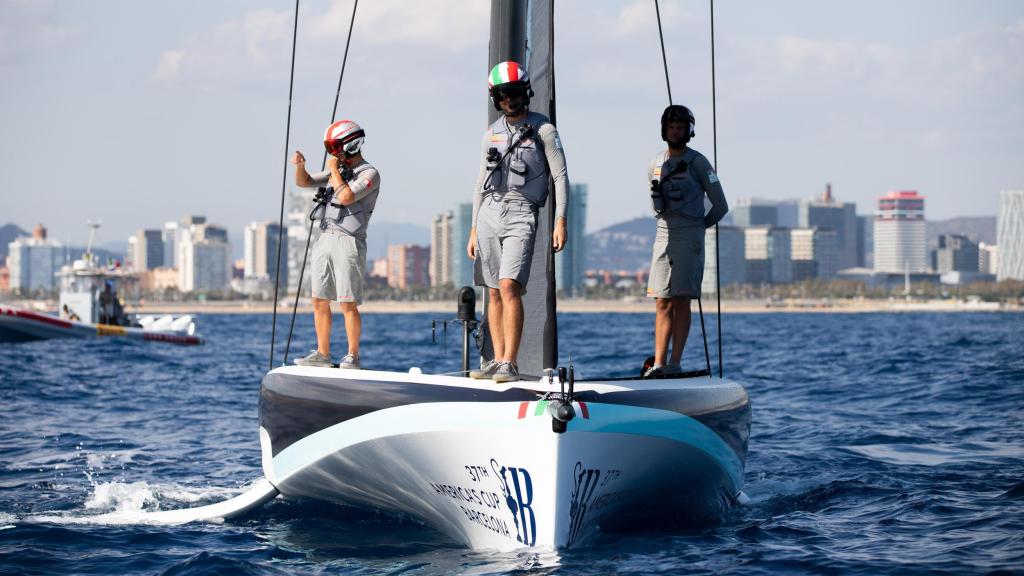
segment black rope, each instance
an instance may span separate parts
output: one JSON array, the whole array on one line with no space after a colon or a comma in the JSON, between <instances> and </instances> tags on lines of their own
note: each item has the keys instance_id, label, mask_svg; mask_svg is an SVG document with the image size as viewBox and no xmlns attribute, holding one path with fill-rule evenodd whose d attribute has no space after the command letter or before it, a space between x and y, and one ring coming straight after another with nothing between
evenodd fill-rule
<instances>
[{"instance_id":1,"label":"black rope","mask_svg":"<svg viewBox=\"0 0 1024 576\"><path fill-rule=\"evenodd\" d=\"M304 253L303 264L300 270L300 275L293 307L287 342L283 360L283 364L287 364L288 355L290 350L290 345L293 333L299 298L302 290L302 283L309 252L309 248L314 222L311 218ZM350 25L347 37L340 74L336 90L336 95L331 117L331 124L333 124L336 118L338 104L340 99L340 92L347 62L347 58L352 35L355 15L359 0L355 0L350 21ZM326 164L327 154L326 148L322 159L321 172Z\"/></svg>"},{"instance_id":2,"label":"black rope","mask_svg":"<svg viewBox=\"0 0 1024 576\"><path fill-rule=\"evenodd\" d=\"M717 318L718 340L719 377L723 378L723 363L721 317L721 274L720 253L719 226L716 222L715 227L716 261L716 290L718 310ZM717 146L717 121L716 98L715 67L714 17L714 0L710 1L711 54L712 88L713 120L713 153L715 170L718 171Z\"/></svg>"},{"instance_id":3,"label":"black rope","mask_svg":"<svg viewBox=\"0 0 1024 576\"><path fill-rule=\"evenodd\" d=\"M706 361L707 372L709 377L711 376L711 369L709 352L704 319L701 300L700 298L697 299L704 346Z\"/></svg>"},{"instance_id":4,"label":"black rope","mask_svg":"<svg viewBox=\"0 0 1024 576\"><path fill-rule=\"evenodd\" d=\"M293 94L296 45L297 35L297 22L299 10L299 0L295 1L295 13L293 27L293 39L289 87L284 164L282 179L282 188L279 221L277 252L275 270L274 299L272 329L272 336L269 359L269 370L273 370L274 349L276 340L276 322L278 297L281 274L281 252L284 224L285 193L288 169L288 153L290 145L290 124Z\"/></svg>"},{"instance_id":5,"label":"black rope","mask_svg":"<svg viewBox=\"0 0 1024 576\"><path fill-rule=\"evenodd\" d=\"M670 106L673 102L671 92L671 87L669 79L669 74L667 64L667 59L663 37L658 0L655 0L655 4L661 50L663 58L663 62L669 102Z\"/></svg>"}]
</instances>

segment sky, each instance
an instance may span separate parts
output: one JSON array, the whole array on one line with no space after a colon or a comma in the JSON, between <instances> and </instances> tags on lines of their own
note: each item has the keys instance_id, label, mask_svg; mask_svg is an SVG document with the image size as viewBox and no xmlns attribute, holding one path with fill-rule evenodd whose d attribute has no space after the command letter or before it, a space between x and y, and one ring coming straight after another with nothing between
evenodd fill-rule
<instances>
[{"instance_id":1,"label":"sky","mask_svg":"<svg viewBox=\"0 0 1024 576\"><path fill-rule=\"evenodd\" d=\"M856 202L859 214L871 213L876 197L892 189L916 190L925 196L928 220L995 214L999 189L1024 189L1024 3L1014 0L715 1L715 85L713 101L709 1L663 0L660 4L673 98L695 110L697 135L690 145L716 163L728 200L807 198L820 195L828 182L838 200ZM285 146L294 2L259 0L91 0L0 0L0 126L0 223L13 222L27 229L42 222L56 239L84 244L88 220L101 220L100 242L122 241L139 228L155 228L189 214L202 214L238 235L246 222L278 219L282 187L294 188ZM489 104L486 92L489 2L460 0L364 0L358 8L337 117L359 121L367 132L364 155L383 175L374 221L428 224L432 215L471 199ZM557 0L555 17L557 119L571 181L589 185L588 232L650 212L646 175L648 161L660 150L659 117L668 100L653 1ZM300 9L288 150L302 149L315 165L322 154L322 133L330 120L353 0L302 0Z\"/></svg>"}]
</instances>

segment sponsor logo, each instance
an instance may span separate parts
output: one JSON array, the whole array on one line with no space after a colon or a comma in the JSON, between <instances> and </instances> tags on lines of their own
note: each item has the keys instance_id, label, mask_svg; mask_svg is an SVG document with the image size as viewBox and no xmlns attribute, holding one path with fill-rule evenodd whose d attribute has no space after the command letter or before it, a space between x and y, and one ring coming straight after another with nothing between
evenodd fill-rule
<instances>
[{"instance_id":1,"label":"sponsor logo","mask_svg":"<svg viewBox=\"0 0 1024 576\"><path fill-rule=\"evenodd\" d=\"M517 533L517 540L527 546L533 546L536 541L536 517L532 506L533 502L533 489L531 477L527 469L502 466L493 458L490 463L505 499L505 503L512 515Z\"/></svg>"},{"instance_id":2,"label":"sponsor logo","mask_svg":"<svg viewBox=\"0 0 1024 576\"><path fill-rule=\"evenodd\" d=\"M589 468L585 469L581 462L577 462L574 469L573 479L574 485L570 503L570 527L567 542L568 546L572 546L578 537L586 515L590 501L593 496L602 472L598 469Z\"/></svg>"}]
</instances>

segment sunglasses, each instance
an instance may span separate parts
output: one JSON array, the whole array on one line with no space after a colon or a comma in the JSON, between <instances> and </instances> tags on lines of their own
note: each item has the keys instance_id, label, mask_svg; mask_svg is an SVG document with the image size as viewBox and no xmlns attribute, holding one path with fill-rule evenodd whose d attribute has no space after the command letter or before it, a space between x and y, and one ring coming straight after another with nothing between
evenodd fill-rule
<instances>
[{"instance_id":1,"label":"sunglasses","mask_svg":"<svg viewBox=\"0 0 1024 576\"><path fill-rule=\"evenodd\" d=\"M327 150L331 155L338 156L342 155L344 152L344 145L340 141L336 141L332 140L324 143Z\"/></svg>"},{"instance_id":2,"label":"sunglasses","mask_svg":"<svg viewBox=\"0 0 1024 576\"><path fill-rule=\"evenodd\" d=\"M525 89L520 87L516 87L512 88L504 88L496 91L496 95L499 100L521 98L525 97L527 93Z\"/></svg>"}]
</instances>

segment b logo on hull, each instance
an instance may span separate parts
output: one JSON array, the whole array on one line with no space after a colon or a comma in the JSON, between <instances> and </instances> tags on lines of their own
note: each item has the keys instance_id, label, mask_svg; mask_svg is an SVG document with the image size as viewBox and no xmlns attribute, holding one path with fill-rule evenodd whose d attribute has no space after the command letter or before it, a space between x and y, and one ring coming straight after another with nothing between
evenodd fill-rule
<instances>
[{"instance_id":1,"label":"b logo on hull","mask_svg":"<svg viewBox=\"0 0 1024 576\"><path fill-rule=\"evenodd\" d=\"M490 463L493 471L498 480L507 505L513 517L517 532L517 540L527 546L533 546L536 541L536 517L532 507L533 495L533 489L531 477L527 469L502 466L493 458Z\"/></svg>"}]
</instances>

